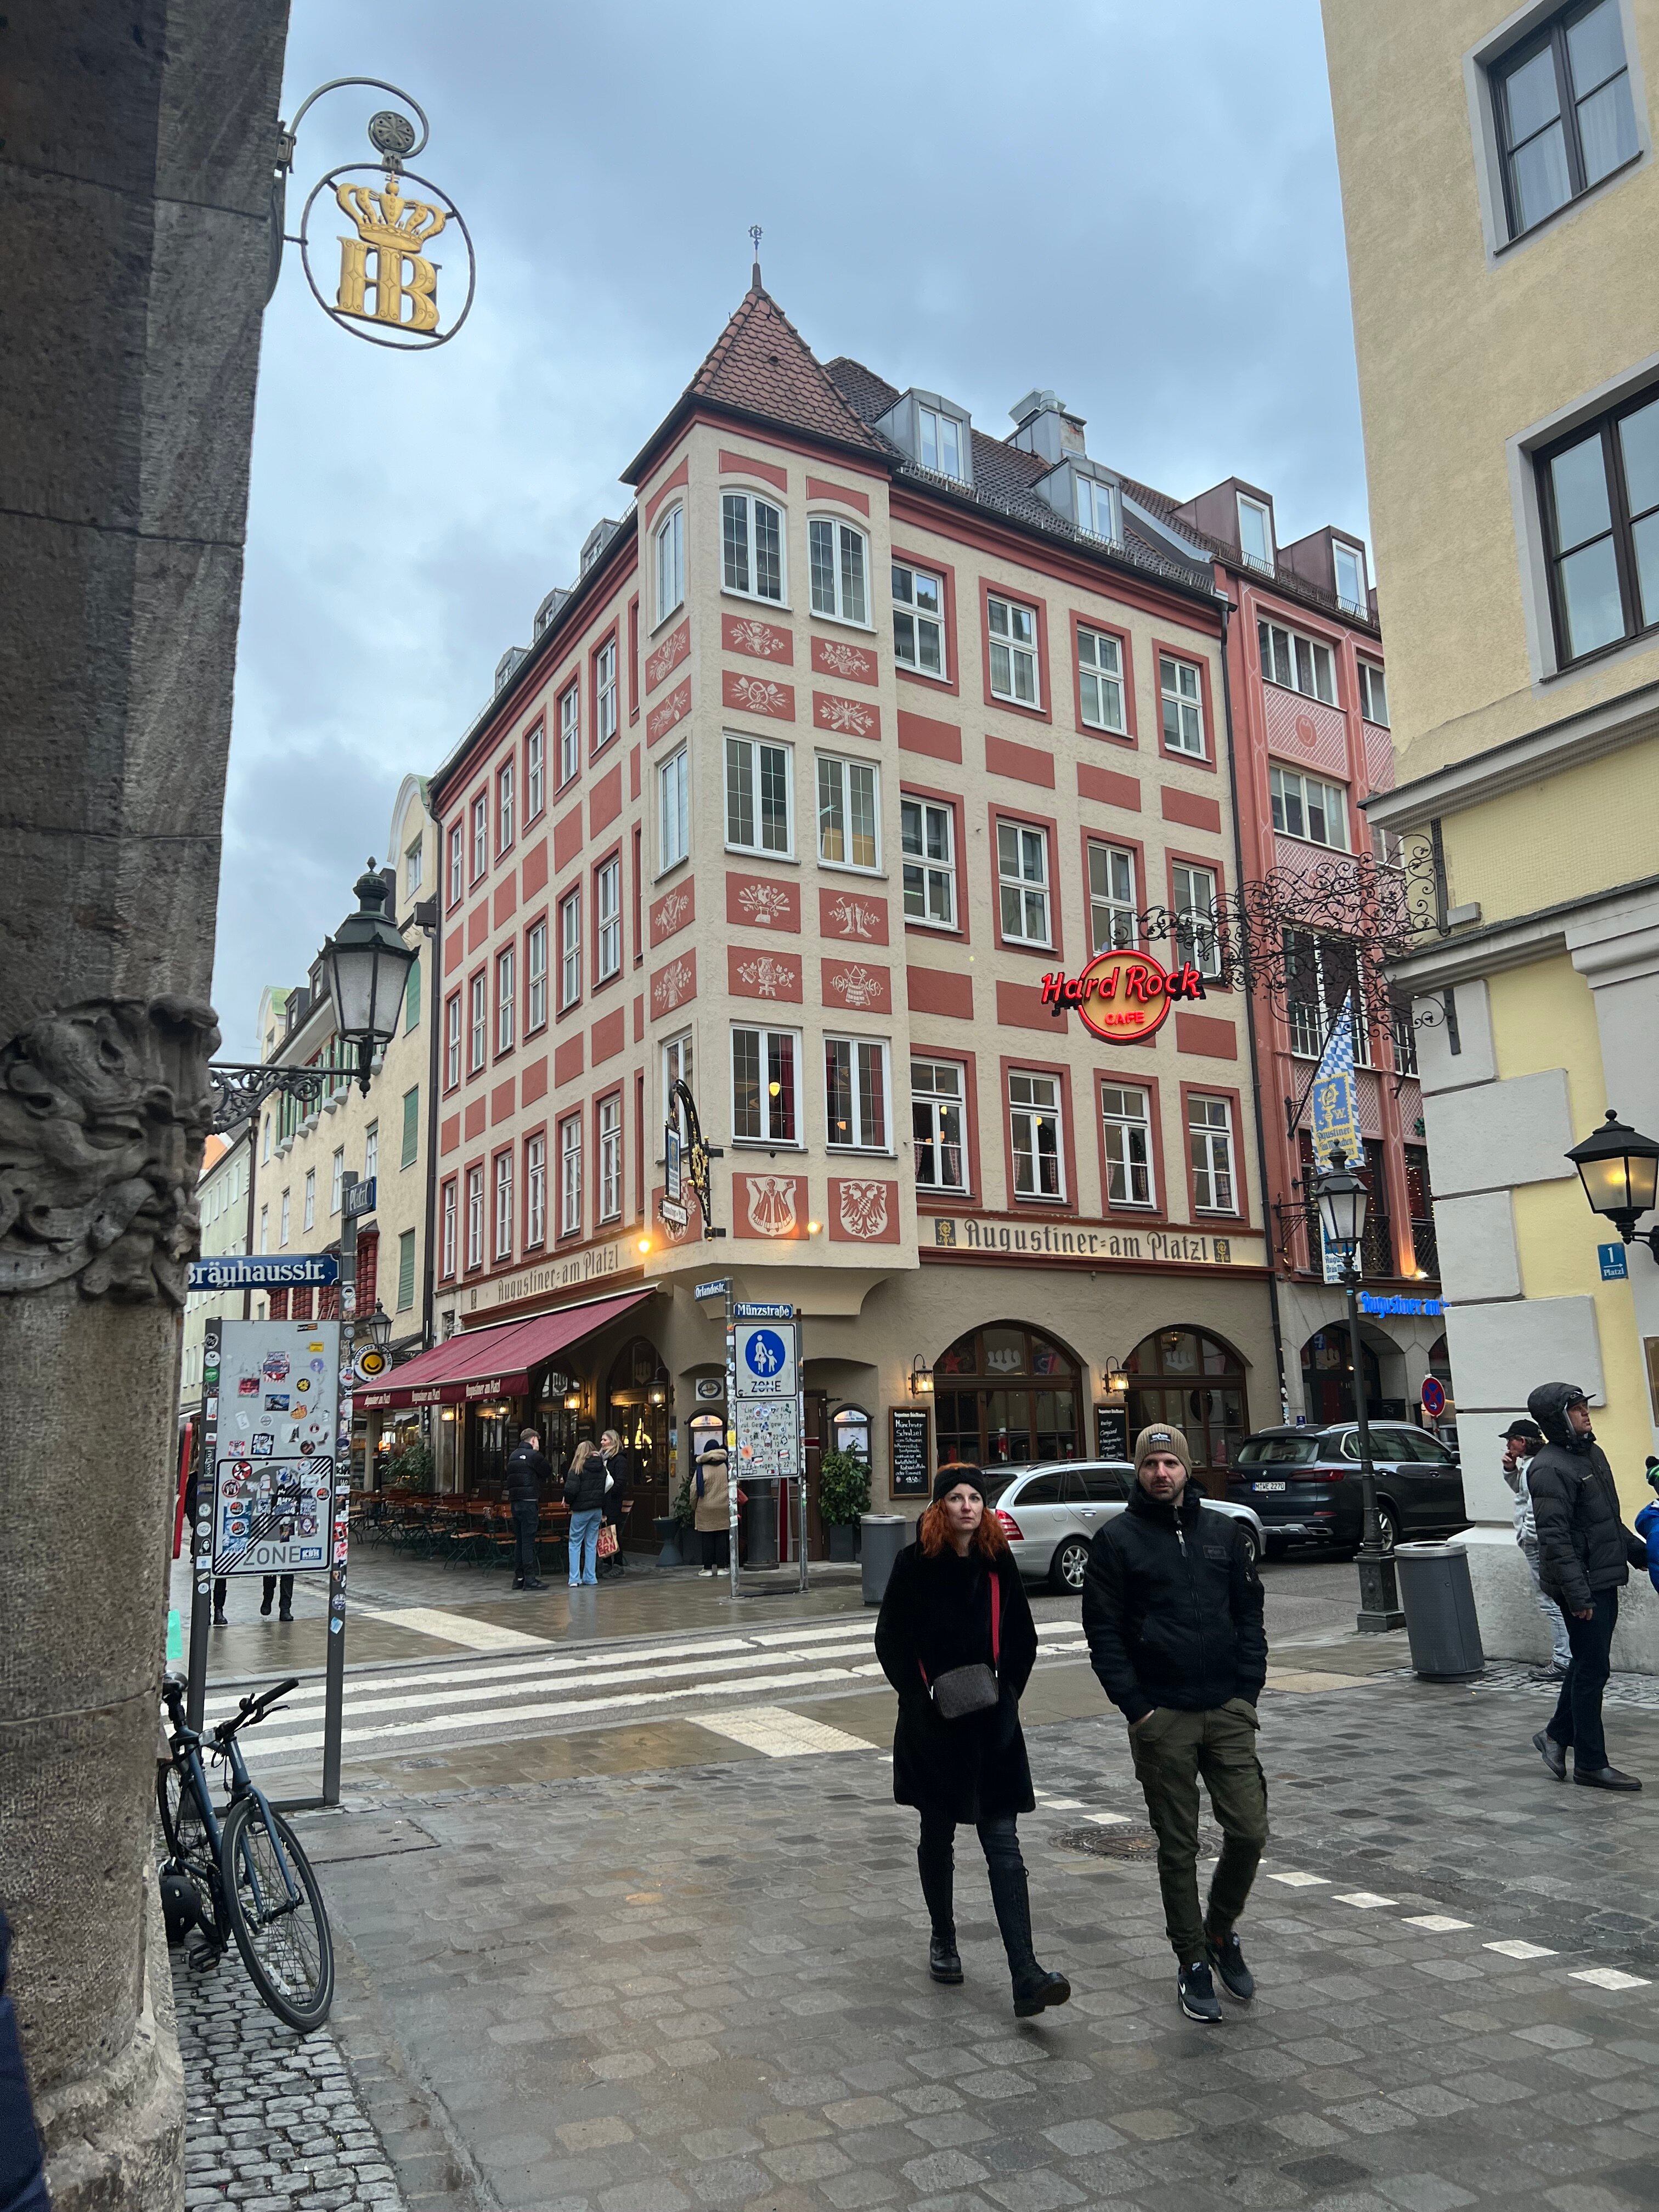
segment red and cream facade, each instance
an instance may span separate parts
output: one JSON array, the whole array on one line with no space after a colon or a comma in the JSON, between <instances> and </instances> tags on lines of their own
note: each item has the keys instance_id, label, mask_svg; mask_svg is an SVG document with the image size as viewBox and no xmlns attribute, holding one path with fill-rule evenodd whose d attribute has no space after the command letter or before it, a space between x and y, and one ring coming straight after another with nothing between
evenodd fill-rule
<instances>
[{"instance_id":1,"label":"red and cream facade","mask_svg":"<svg viewBox=\"0 0 1659 2212\"><path fill-rule=\"evenodd\" d=\"M1148 904L1194 909L1188 954L1206 965L1202 903L1231 890L1236 857L1225 750L1221 605L1209 568L1032 520L1040 461L956 423L958 478L913 464L867 418L891 389L846 362L822 368L758 285L628 477L637 499L432 786L444 857L434 1276L439 1337L635 1288L656 1293L559 1364L581 1430L663 1398L633 1422L662 1512L690 1415L719 1407L722 1330L690 1296L696 1278L730 1274L740 1295L793 1300L805 1313L810 1431L867 1416L877 1504L890 1497L889 1411L932 1405L934 1455L1090 1456L1108 1367L1146 1346L1129 1412L1188 1413L1213 1469L1279 1405L1245 1006L1219 982L1176 1006L1146 1042L1110 1047L1043 998L1044 975L1078 973ZM667 1087L685 1075L712 1145L715 1242L659 1218ZM485 1474L495 1437L453 1457L456 1482ZM915 1359L934 1370L933 1398L912 1395Z\"/></svg>"}]
</instances>

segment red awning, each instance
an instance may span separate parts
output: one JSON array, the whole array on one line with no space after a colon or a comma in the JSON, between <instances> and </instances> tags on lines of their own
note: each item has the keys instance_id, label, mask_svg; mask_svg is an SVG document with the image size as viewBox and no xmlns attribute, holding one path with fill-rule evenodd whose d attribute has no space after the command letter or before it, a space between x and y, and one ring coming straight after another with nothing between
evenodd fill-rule
<instances>
[{"instance_id":1,"label":"red awning","mask_svg":"<svg viewBox=\"0 0 1659 2212\"><path fill-rule=\"evenodd\" d=\"M394 1408L526 1395L532 1371L559 1352L601 1329L655 1293L641 1291L463 1334L432 1347L395 1370L395 1381L383 1387L356 1391L355 1405L366 1409Z\"/></svg>"}]
</instances>

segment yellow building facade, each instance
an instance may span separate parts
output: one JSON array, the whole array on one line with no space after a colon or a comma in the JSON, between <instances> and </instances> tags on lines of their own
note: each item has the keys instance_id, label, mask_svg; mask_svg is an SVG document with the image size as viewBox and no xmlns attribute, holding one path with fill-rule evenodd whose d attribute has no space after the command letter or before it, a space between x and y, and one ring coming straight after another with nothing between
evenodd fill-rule
<instances>
[{"instance_id":1,"label":"yellow building facade","mask_svg":"<svg viewBox=\"0 0 1659 2212\"><path fill-rule=\"evenodd\" d=\"M1540 1381L1579 1381L1589 1392L1627 1505L1646 1498L1643 1462L1659 1444L1659 1267L1642 1243L1599 1257L1616 1231L1591 1215L1567 1152L1613 1108L1640 1131L1659 1133L1659 302L1650 276L1659 196L1647 70L1659 67L1659 0L1599 0L1502 12L1482 0L1324 0L1325 28L1344 200L1379 594L1388 633L1398 786L1367 807L1373 825L1399 838L1422 872L1422 946L1397 972L1419 1017L1425 1106L1467 1495L1477 1519L1507 1518L1498 1436Z\"/></svg>"}]
</instances>

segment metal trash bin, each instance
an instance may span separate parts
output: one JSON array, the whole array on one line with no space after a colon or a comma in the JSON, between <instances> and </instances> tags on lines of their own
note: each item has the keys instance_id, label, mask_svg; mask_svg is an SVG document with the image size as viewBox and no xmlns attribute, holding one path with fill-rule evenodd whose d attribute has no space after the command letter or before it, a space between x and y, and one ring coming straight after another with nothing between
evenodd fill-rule
<instances>
[{"instance_id":1,"label":"metal trash bin","mask_svg":"<svg viewBox=\"0 0 1659 2212\"><path fill-rule=\"evenodd\" d=\"M902 1515L868 1514L860 1516L862 1598L866 1606L881 1604L895 1559L909 1538L910 1523Z\"/></svg>"},{"instance_id":2,"label":"metal trash bin","mask_svg":"<svg viewBox=\"0 0 1659 2212\"><path fill-rule=\"evenodd\" d=\"M1413 1668L1420 1677L1439 1680L1468 1680L1484 1672L1485 1662L1466 1547L1456 1541L1398 1543L1395 1554L1401 1606L1405 1614Z\"/></svg>"}]
</instances>

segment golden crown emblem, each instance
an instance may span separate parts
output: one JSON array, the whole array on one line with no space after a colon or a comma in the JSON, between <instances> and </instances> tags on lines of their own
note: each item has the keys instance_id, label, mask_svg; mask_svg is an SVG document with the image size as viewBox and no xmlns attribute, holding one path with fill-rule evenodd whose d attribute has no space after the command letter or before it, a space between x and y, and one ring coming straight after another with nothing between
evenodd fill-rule
<instances>
[{"instance_id":1,"label":"golden crown emblem","mask_svg":"<svg viewBox=\"0 0 1659 2212\"><path fill-rule=\"evenodd\" d=\"M405 198L398 192L395 177L388 171L380 191L363 184L338 185L335 196L341 209L354 222L363 245L413 255L447 226L447 213L426 203Z\"/></svg>"}]
</instances>

